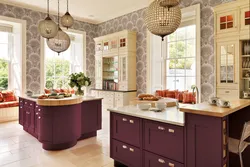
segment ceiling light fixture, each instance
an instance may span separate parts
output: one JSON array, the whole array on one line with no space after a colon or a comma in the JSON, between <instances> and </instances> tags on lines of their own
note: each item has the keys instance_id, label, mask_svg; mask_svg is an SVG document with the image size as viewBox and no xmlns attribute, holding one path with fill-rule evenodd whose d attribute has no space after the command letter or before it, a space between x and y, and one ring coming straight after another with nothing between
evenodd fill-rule
<instances>
[{"instance_id":1,"label":"ceiling light fixture","mask_svg":"<svg viewBox=\"0 0 250 167\"><path fill-rule=\"evenodd\" d=\"M181 20L181 10L179 6L177 5L180 3L179 0L154 0L149 6L146 11L145 22L147 27L150 32L161 37L163 42L165 36L169 35L176 31L179 26L180 26Z\"/></svg>"},{"instance_id":2,"label":"ceiling light fixture","mask_svg":"<svg viewBox=\"0 0 250 167\"><path fill-rule=\"evenodd\" d=\"M67 29L73 26L74 22L74 20L72 16L70 15L69 10L68 0L67 1L67 10L65 14L61 19L61 22L62 26L67 28Z\"/></svg>"},{"instance_id":3,"label":"ceiling light fixture","mask_svg":"<svg viewBox=\"0 0 250 167\"><path fill-rule=\"evenodd\" d=\"M58 53L59 55L62 52L66 51L69 47L71 42L70 39L69 35L63 31L62 30L60 27L60 23L59 6L59 0L58 1L58 31L57 35L53 38L49 40L47 40L47 44L50 49Z\"/></svg>"},{"instance_id":4,"label":"ceiling light fixture","mask_svg":"<svg viewBox=\"0 0 250 167\"><path fill-rule=\"evenodd\" d=\"M58 31L58 27L56 23L50 18L49 11L49 0L47 0L47 16L44 20L40 21L38 27L38 31L42 37L49 39L54 37L56 36Z\"/></svg>"}]
</instances>

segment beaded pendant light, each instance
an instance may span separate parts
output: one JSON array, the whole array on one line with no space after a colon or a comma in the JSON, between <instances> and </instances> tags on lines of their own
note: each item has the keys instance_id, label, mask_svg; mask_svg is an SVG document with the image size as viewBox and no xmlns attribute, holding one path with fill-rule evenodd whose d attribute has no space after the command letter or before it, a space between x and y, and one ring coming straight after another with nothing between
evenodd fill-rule
<instances>
[{"instance_id":1,"label":"beaded pendant light","mask_svg":"<svg viewBox=\"0 0 250 167\"><path fill-rule=\"evenodd\" d=\"M179 26L180 26L181 20L181 10L179 6L178 7L179 1L180 0L154 0L147 9L145 19L146 25L149 31L154 34L162 37L162 41L163 41L165 36L169 35L176 31Z\"/></svg>"},{"instance_id":2,"label":"beaded pendant light","mask_svg":"<svg viewBox=\"0 0 250 167\"><path fill-rule=\"evenodd\" d=\"M61 21L62 26L67 28L67 29L73 26L74 22L74 20L72 16L70 15L69 10L68 0L67 1L67 10L64 16L62 16Z\"/></svg>"},{"instance_id":3,"label":"beaded pendant light","mask_svg":"<svg viewBox=\"0 0 250 167\"><path fill-rule=\"evenodd\" d=\"M47 0L47 16L44 20L40 21L38 27L38 31L42 37L49 39L54 37L56 36L58 31L58 27L56 23L50 18L49 11L49 0Z\"/></svg>"},{"instance_id":4,"label":"beaded pendant light","mask_svg":"<svg viewBox=\"0 0 250 167\"><path fill-rule=\"evenodd\" d=\"M60 23L59 6L59 0L58 1L58 31L57 35L53 38L49 40L47 40L47 44L50 49L58 53L59 55L62 52L66 51L69 47L71 42L70 39L69 35L63 31L62 30L60 27L59 23Z\"/></svg>"}]
</instances>

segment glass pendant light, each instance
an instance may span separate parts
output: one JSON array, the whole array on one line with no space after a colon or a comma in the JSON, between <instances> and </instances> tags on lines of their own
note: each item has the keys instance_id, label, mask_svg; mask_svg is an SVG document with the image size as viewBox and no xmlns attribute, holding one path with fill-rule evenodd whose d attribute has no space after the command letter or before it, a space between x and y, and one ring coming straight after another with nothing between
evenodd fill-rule
<instances>
[{"instance_id":1,"label":"glass pendant light","mask_svg":"<svg viewBox=\"0 0 250 167\"><path fill-rule=\"evenodd\" d=\"M179 1L178 2L174 0L154 0L147 9L145 18L145 22L147 27L150 32L154 34L162 37L162 41L163 41L165 36L171 34L176 31L179 26L180 26L181 20L181 10L179 6L178 7Z\"/></svg>"},{"instance_id":2,"label":"glass pendant light","mask_svg":"<svg viewBox=\"0 0 250 167\"><path fill-rule=\"evenodd\" d=\"M47 40L47 44L50 49L58 53L59 55L62 52L66 51L69 47L71 42L70 39L69 35L63 31L62 30L60 27L59 23L60 19L59 12L59 0L58 1L58 31L57 35L53 38L49 40Z\"/></svg>"},{"instance_id":3,"label":"glass pendant light","mask_svg":"<svg viewBox=\"0 0 250 167\"><path fill-rule=\"evenodd\" d=\"M58 27L56 23L50 18L49 13L49 0L47 0L47 16L44 20L40 21L38 27L38 31L42 37L49 39L54 37L56 36L58 31Z\"/></svg>"},{"instance_id":4,"label":"glass pendant light","mask_svg":"<svg viewBox=\"0 0 250 167\"><path fill-rule=\"evenodd\" d=\"M72 16L70 15L69 11L68 7L69 9L68 5L69 7L68 2L68 0L67 1L67 11L63 17L61 18L61 22L62 26L67 28L67 29L71 27L72 27L73 23L74 25L74 20Z\"/></svg>"}]
</instances>

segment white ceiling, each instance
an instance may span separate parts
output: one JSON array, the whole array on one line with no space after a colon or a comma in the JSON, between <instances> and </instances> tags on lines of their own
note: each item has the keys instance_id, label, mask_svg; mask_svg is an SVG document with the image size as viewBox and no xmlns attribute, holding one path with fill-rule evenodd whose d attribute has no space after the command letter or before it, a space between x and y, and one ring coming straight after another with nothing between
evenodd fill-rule
<instances>
[{"instance_id":1,"label":"white ceiling","mask_svg":"<svg viewBox=\"0 0 250 167\"><path fill-rule=\"evenodd\" d=\"M100 23L123 15L143 8L147 6L149 0L69 0L69 10L72 16L74 16L77 20L86 21L93 23ZM47 7L47 0L0 0L0 2L7 3L7 4L16 5L27 8L31 9L45 12ZM57 12L57 0L50 0L50 5L51 13L56 14ZM66 10L66 4L67 0L60 0L60 10L61 16Z\"/></svg>"}]
</instances>

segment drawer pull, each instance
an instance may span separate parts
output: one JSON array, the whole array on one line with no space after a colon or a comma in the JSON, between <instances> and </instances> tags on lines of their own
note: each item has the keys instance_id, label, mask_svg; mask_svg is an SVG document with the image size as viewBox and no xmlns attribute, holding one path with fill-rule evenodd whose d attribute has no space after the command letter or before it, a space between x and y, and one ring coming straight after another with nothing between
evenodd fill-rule
<instances>
[{"instance_id":1,"label":"drawer pull","mask_svg":"<svg viewBox=\"0 0 250 167\"><path fill-rule=\"evenodd\" d=\"M132 120L128 121L132 124L135 122Z\"/></svg>"},{"instance_id":2,"label":"drawer pull","mask_svg":"<svg viewBox=\"0 0 250 167\"><path fill-rule=\"evenodd\" d=\"M38 109L38 111L41 111L41 109Z\"/></svg>"},{"instance_id":3,"label":"drawer pull","mask_svg":"<svg viewBox=\"0 0 250 167\"><path fill-rule=\"evenodd\" d=\"M127 146L123 145L122 147L125 149L127 149Z\"/></svg>"},{"instance_id":4,"label":"drawer pull","mask_svg":"<svg viewBox=\"0 0 250 167\"><path fill-rule=\"evenodd\" d=\"M40 115L38 118L39 119L41 119Z\"/></svg>"},{"instance_id":5,"label":"drawer pull","mask_svg":"<svg viewBox=\"0 0 250 167\"><path fill-rule=\"evenodd\" d=\"M125 122L128 120L125 118L121 119Z\"/></svg>"},{"instance_id":6,"label":"drawer pull","mask_svg":"<svg viewBox=\"0 0 250 167\"><path fill-rule=\"evenodd\" d=\"M23 108L21 107L20 107L21 109Z\"/></svg>"},{"instance_id":7,"label":"drawer pull","mask_svg":"<svg viewBox=\"0 0 250 167\"><path fill-rule=\"evenodd\" d=\"M225 93L230 93L230 91L225 91Z\"/></svg>"},{"instance_id":8,"label":"drawer pull","mask_svg":"<svg viewBox=\"0 0 250 167\"><path fill-rule=\"evenodd\" d=\"M26 114L30 114L30 112L26 112Z\"/></svg>"},{"instance_id":9,"label":"drawer pull","mask_svg":"<svg viewBox=\"0 0 250 167\"><path fill-rule=\"evenodd\" d=\"M36 115L40 114L38 113L37 111Z\"/></svg>"},{"instance_id":10,"label":"drawer pull","mask_svg":"<svg viewBox=\"0 0 250 167\"><path fill-rule=\"evenodd\" d=\"M164 131L166 129L164 127L158 126L158 129Z\"/></svg>"},{"instance_id":11,"label":"drawer pull","mask_svg":"<svg viewBox=\"0 0 250 167\"><path fill-rule=\"evenodd\" d=\"M27 102L24 103L27 104Z\"/></svg>"},{"instance_id":12,"label":"drawer pull","mask_svg":"<svg viewBox=\"0 0 250 167\"><path fill-rule=\"evenodd\" d=\"M32 104L29 105L32 106Z\"/></svg>"},{"instance_id":13,"label":"drawer pull","mask_svg":"<svg viewBox=\"0 0 250 167\"><path fill-rule=\"evenodd\" d=\"M168 167L172 167L176 166L172 163L167 164L170 166Z\"/></svg>"},{"instance_id":14,"label":"drawer pull","mask_svg":"<svg viewBox=\"0 0 250 167\"><path fill-rule=\"evenodd\" d=\"M38 106L35 107L38 108Z\"/></svg>"},{"instance_id":15,"label":"drawer pull","mask_svg":"<svg viewBox=\"0 0 250 167\"><path fill-rule=\"evenodd\" d=\"M169 129L169 131L168 129L169 133L174 133L176 131L173 129Z\"/></svg>"},{"instance_id":16,"label":"drawer pull","mask_svg":"<svg viewBox=\"0 0 250 167\"><path fill-rule=\"evenodd\" d=\"M134 152L134 149L132 148L128 149L132 152Z\"/></svg>"},{"instance_id":17,"label":"drawer pull","mask_svg":"<svg viewBox=\"0 0 250 167\"><path fill-rule=\"evenodd\" d=\"M165 164L165 161L162 159L158 159L158 163L159 162L163 164Z\"/></svg>"}]
</instances>

